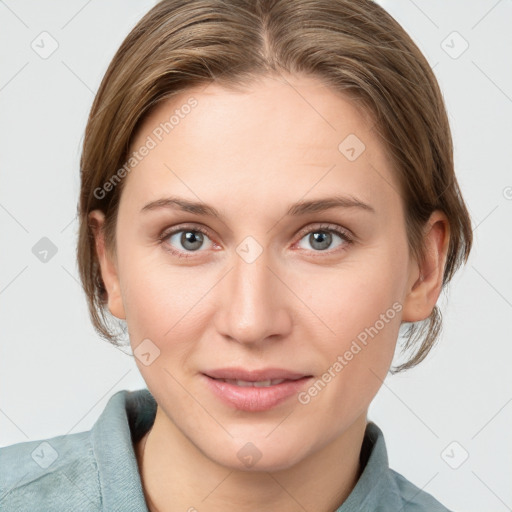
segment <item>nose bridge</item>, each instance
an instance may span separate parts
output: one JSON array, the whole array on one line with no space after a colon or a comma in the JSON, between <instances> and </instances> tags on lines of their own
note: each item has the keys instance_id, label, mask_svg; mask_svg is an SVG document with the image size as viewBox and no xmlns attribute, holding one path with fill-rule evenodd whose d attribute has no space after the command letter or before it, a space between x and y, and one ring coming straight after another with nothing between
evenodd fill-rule
<instances>
[{"instance_id":1,"label":"nose bridge","mask_svg":"<svg viewBox=\"0 0 512 512\"><path fill-rule=\"evenodd\" d=\"M223 301L224 309L222 330L224 334L242 343L253 343L263 340L272 335L284 334L290 324L285 305L286 298L283 294L283 286L271 270L272 264L269 251L265 250L253 240L246 240L237 247L237 252L233 258L233 267L229 275L228 284L225 289L226 297Z\"/></svg>"}]
</instances>

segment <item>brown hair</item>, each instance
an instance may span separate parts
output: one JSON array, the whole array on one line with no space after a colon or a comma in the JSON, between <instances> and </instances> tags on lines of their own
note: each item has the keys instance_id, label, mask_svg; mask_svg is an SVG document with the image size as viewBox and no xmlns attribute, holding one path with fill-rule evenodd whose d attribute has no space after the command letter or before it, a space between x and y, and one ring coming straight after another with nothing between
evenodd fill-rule
<instances>
[{"instance_id":1,"label":"brown hair","mask_svg":"<svg viewBox=\"0 0 512 512\"><path fill-rule=\"evenodd\" d=\"M118 207L124 180L120 180L107 194L95 194L125 163L136 130L151 110L163 100L194 86L214 82L229 87L237 87L263 76L282 72L307 74L358 101L372 116L392 162L400 185L406 213L407 236L411 253L420 262L424 252L423 229L431 213L437 209L446 213L450 226L450 239L442 287L468 258L472 243L471 222L454 173L452 138L442 95L435 77L424 56L406 32L382 7L370 0L163 0L150 10L129 33L109 65L93 103L86 128L81 159L81 188L78 209L80 226L77 252L79 271L94 326L102 337L117 345L119 339L108 324L113 318L106 306L106 295L95 250L93 233L88 221L88 212L101 209L106 217L104 229L106 249L115 254L115 230ZM442 323L439 309L436 305L428 319L408 325L403 351L415 348L413 356L394 370L399 371L412 367L422 361L438 337Z\"/></svg>"}]
</instances>

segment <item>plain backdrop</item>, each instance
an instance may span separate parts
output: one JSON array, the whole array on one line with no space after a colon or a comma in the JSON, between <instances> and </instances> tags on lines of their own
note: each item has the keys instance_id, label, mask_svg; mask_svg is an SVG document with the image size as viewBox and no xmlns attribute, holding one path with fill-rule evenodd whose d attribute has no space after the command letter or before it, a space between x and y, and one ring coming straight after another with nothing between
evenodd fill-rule
<instances>
[{"instance_id":1,"label":"plain backdrop","mask_svg":"<svg viewBox=\"0 0 512 512\"><path fill-rule=\"evenodd\" d=\"M76 208L79 189L79 157L88 111L105 70L124 37L154 2L147 0L62 0L50 2L9 0L0 2L0 174L0 333L1 339L0 446L91 429L110 397L119 390L146 387L128 349L127 354L101 340L92 328L77 274L75 253L77 229ZM410 34L432 65L446 100L454 138L456 172L474 224L475 245L467 266L457 274L448 290L439 300L445 318L442 336L427 360L415 369L386 379L368 414L385 432L391 466L453 510L471 512L512 510L512 371L512 169L512 1L380 0L382 4ZM49 238L56 252L45 264L35 254L43 237ZM47 37L45 48L54 52L45 58L32 48L37 37Z\"/></svg>"}]
</instances>

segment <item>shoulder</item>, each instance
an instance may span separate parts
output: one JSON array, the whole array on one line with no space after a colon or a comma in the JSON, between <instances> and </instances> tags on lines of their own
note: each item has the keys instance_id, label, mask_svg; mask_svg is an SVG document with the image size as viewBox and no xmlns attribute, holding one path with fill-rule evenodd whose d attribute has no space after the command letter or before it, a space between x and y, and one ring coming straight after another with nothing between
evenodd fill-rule
<instances>
[{"instance_id":1,"label":"shoulder","mask_svg":"<svg viewBox=\"0 0 512 512\"><path fill-rule=\"evenodd\" d=\"M0 448L0 463L3 469L0 475L0 507L4 510L101 510L98 472L89 431L20 443Z\"/></svg>"},{"instance_id":2,"label":"shoulder","mask_svg":"<svg viewBox=\"0 0 512 512\"><path fill-rule=\"evenodd\" d=\"M24 442L0 448L0 510L36 512L80 510L93 511L107 510L124 512L146 510L144 496L133 444L144 435L151 426L156 414L156 402L147 389L133 391L121 390L112 396L90 431L62 435L46 439Z\"/></svg>"},{"instance_id":3,"label":"shoulder","mask_svg":"<svg viewBox=\"0 0 512 512\"><path fill-rule=\"evenodd\" d=\"M432 495L421 489L408 480L401 474L390 468L387 473L390 484L399 497L403 504L403 512L452 512L432 496Z\"/></svg>"}]
</instances>

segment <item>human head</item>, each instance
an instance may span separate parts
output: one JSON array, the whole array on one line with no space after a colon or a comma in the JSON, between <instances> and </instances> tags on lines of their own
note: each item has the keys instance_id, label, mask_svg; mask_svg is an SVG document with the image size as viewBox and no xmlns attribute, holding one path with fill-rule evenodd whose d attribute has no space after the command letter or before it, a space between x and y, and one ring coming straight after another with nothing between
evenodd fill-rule
<instances>
[{"instance_id":1,"label":"human head","mask_svg":"<svg viewBox=\"0 0 512 512\"><path fill-rule=\"evenodd\" d=\"M468 257L472 242L470 221L454 173L452 141L442 96L434 75L423 55L398 23L373 1L292 0L232 1L209 0L195 1L161 1L141 20L125 40L112 61L96 96L87 125L81 162L80 227L77 252L79 269L94 326L103 337L116 344L117 340L106 305L106 294L97 260L88 213L96 208L105 212L105 244L115 254L115 231L118 207L124 184L122 169L133 149L131 144L142 122L160 102L192 87L213 82L239 89L256 78L277 72L299 73L313 76L349 97L375 120L374 130L382 139L394 167L405 209L408 242L413 256L420 261L424 251L422 235L426 221L434 210L445 212L450 225L450 240L443 280L445 286L462 262ZM436 305L426 320L408 324L406 348L414 348L415 354L396 370L409 368L423 360L438 336L441 325L440 311ZM117 178L110 190L104 186Z\"/></svg>"}]
</instances>

